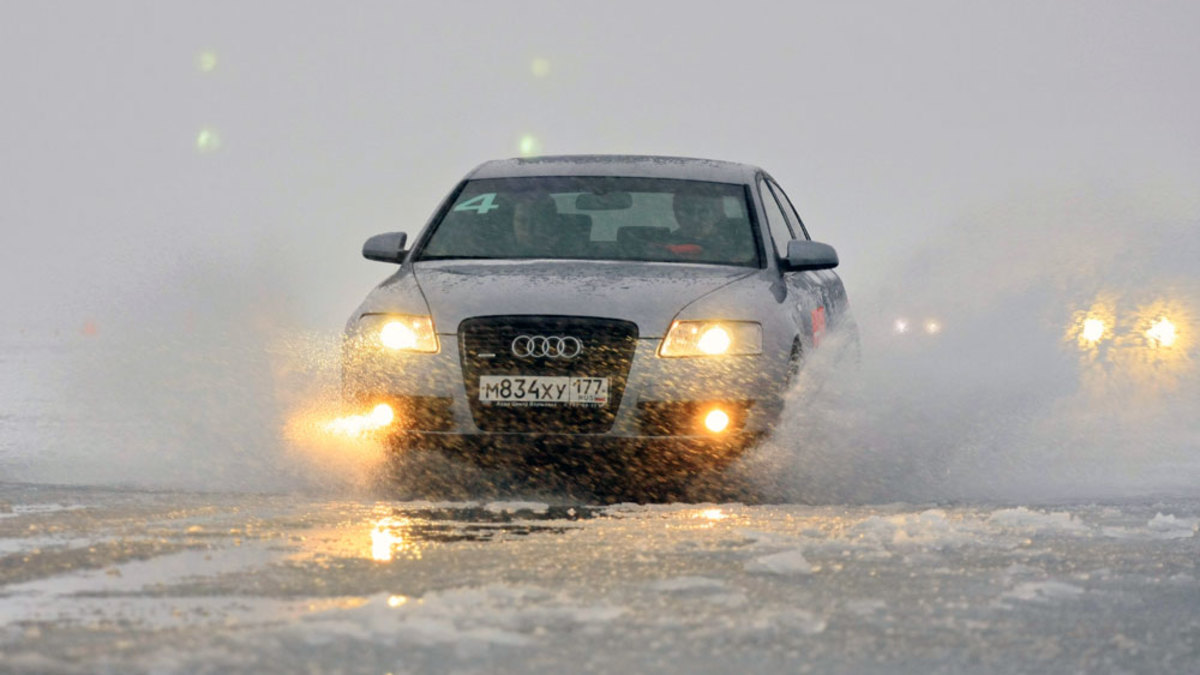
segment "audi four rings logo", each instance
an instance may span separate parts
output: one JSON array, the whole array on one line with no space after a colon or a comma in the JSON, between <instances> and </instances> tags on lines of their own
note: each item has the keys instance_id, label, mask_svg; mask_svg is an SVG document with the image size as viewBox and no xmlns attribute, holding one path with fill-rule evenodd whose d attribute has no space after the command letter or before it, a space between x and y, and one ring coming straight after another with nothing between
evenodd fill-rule
<instances>
[{"instance_id":1,"label":"audi four rings logo","mask_svg":"<svg viewBox=\"0 0 1200 675\"><path fill-rule=\"evenodd\" d=\"M542 336L520 335L513 340L511 347L512 354L519 358L528 358L539 357L569 359L576 357L582 352L582 344L580 340L571 336Z\"/></svg>"}]
</instances>

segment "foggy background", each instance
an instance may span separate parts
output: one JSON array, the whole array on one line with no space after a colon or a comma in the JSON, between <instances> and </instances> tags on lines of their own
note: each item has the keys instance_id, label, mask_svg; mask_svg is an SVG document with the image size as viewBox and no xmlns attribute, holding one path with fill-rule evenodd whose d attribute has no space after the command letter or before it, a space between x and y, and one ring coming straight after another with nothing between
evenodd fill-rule
<instances>
[{"instance_id":1,"label":"foggy background","mask_svg":"<svg viewBox=\"0 0 1200 675\"><path fill-rule=\"evenodd\" d=\"M0 298L0 336L8 346L0 360L0 479L164 484L206 488L272 489L297 485L291 426L298 411L328 408L338 332L352 308L391 268L359 257L362 240L385 230L417 231L454 181L483 160L527 154L630 153L708 157L760 164L782 183L816 239L834 244L868 350L859 385L800 406L816 412L791 423L815 458L780 498L891 499L1017 495L1032 477L1099 475L1089 486L1186 484L1199 449L1194 342L1181 345L1189 357L1132 388L1094 374L1062 345L1074 311L1087 309L1103 292L1200 311L1193 267L1200 237L1199 6L1191 2L821 3L357 3L346 8L310 3L7 3L0 8ZM930 353L896 347L887 329L898 311L934 312L946 325L945 342ZM1032 492L1051 498L1069 489L1050 479Z\"/></svg>"}]
</instances>

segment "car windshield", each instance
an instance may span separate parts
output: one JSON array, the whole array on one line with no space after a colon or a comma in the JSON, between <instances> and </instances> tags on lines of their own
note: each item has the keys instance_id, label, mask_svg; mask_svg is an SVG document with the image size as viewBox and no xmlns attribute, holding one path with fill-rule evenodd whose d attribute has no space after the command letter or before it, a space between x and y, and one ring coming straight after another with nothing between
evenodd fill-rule
<instances>
[{"instance_id":1,"label":"car windshield","mask_svg":"<svg viewBox=\"0 0 1200 675\"><path fill-rule=\"evenodd\" d=\"M613 177L528 177L468 181L437 223L419 255L420 260L463 258L506 259L538 258L703 263L748 266L760 265L759 248L748 214L748 194L743 185L682 180Z\"/></svg>"}]
</instances>

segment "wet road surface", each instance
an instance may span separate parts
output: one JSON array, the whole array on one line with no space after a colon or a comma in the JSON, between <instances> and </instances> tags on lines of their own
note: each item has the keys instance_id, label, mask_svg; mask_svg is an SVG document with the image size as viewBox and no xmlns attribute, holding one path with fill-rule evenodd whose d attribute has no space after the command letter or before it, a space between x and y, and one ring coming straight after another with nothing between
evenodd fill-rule
<instances>
[{"instance_id":1,"label":"wet road surface","mask_svg":"<svg viewBox=\"0 0 1200 675\"><path fill-rule=\"evenodd\" d=\"M804 506L723 504L594 506L540 502L400 502L285 495L214 494L0 484L0 672L734 672L1200 672L1200 500L1168 499L1105 504Z\"/></svg>"}]
</instances>

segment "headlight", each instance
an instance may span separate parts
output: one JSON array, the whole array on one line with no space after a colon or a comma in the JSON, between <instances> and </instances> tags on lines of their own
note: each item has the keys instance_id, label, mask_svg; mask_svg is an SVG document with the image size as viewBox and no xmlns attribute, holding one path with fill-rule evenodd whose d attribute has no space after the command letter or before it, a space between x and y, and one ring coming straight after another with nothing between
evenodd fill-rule
<instances>
[{"instance_id":1,"label":"headlight","mask_svg":"<svg viewBox=\"0 0 1200 675\"><path fill-rule=\"evenodd\" d=\"M709 356L759 354L762 350L762 331L760 323L736 321L675 321L661 344L659 356L667 357Z\"/></svg>"},{"instance_id":2,"label":"headlight","mask_svg":"<svg viewBox=\"0 0 1200 675\"><path fill-rule=\"evenodd\" d=\"M1146 335L1149 339L1150 343L1153 347L1171 347L1176 343L1177 333L1174 323L1164 317L1159 319L1150 329L1146 331Z\"/></svg>"},{"instance_id":3,"label":"headlight","mask_svg":"<svg viewBox=\"0 0 1200 675\"><path fill-rule=\"evenodd\" d=\"M426 316L373 314L367 314L360 319L359 332L369 342L393 351L433 353L438 351L439 346L431 317Z\"/></svg>"},{"instance_id":4,"label":"headlight","mask_svg":"<svg viewBox=\"0 0 1200 675\"><path fill-rule=\"evenodd\" d=\"M1106 332L1106 325L1104 321L1098 318L1091 317L1084 320L1080 334L1083 341L1089 345L1093 345L1103 338Z\"/></svg>"}]
</instances>

